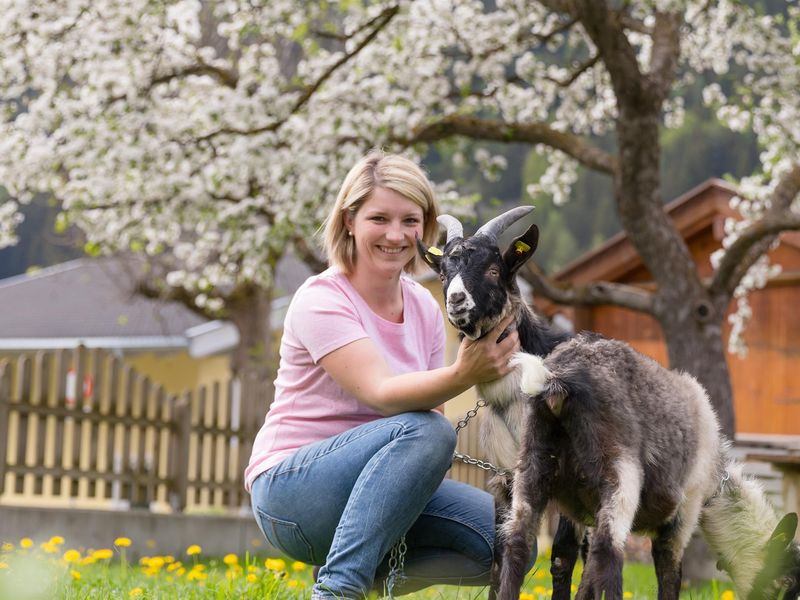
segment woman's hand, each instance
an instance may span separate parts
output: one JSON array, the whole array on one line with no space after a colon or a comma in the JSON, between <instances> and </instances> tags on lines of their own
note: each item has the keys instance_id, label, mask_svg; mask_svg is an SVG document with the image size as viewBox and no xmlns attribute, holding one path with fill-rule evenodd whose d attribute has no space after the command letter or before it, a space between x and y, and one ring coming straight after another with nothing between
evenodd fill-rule
<instances>
[{"instance_id":1,"label":"woman's hand","mask_svg":"<svg viewBox=\"0 0 800 600\"><path fill-rule=\"evenodd\" d=\"M458 373L466 381L470 381L474 384L483 383L497 379L509 373L512 369L509 365L510 359L520 349L517 329L512 329L502 341L497 341L513 320L512 314L498 323L488 334L477 340L465 338L461 342L455 364Z\"/></svg>"}]
</instances>

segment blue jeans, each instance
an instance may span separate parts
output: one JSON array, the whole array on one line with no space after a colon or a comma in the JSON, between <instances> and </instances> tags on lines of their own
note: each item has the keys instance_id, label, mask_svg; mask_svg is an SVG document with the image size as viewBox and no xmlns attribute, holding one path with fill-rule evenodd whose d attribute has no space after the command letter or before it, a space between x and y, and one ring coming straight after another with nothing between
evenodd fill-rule
<instances>
[{"instance_id":1,"label":"blue jeans","mask_svg":"<svg viewBox=\"0 0 800 600\"><path fill-rule=\"evenodd\" d=\"M452 425L437 412L413 412L380 419L354 428L328 439L304 447L254 480L251 496L256 520L268 542L294 559L322 566L313 591L313 598L360 598L388 575L388 551L404 533L408 547L405 563L406 583L394 591L404 594L439 582L458 585L487 585L494 546L494 507L491 495L474 487L444 478L451 462L456 437Z\"/></svg>"}]
</instances>

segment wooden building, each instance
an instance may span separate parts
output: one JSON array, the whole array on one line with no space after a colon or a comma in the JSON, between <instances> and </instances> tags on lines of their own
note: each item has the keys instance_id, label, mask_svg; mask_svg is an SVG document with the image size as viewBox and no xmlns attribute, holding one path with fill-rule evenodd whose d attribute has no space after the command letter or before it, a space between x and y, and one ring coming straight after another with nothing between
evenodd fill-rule
<instances>
[{"instance_id":1,"label":"wooden building","mask_svg":"<svg viewBox=\"0 0 800 600\"><path fill-rule=\"evenodd\" d=\"M753 292L749 298L753 315L746 328L745 339L749 351L746 357L727 354L733 384L737 438L800 435L800 232L787 232L782 235L782 244L770 253L770 262L782 266L782 273L763 289ZM711 179L666 205L665 209L686 241L702 277L709 277L712 272L710 255L721 246L725 218L736 216L729 202L737 191L723 180ZM618 307L602 306L576 309L559 306L537 299L537 308L550 316L561 313L572 321L576 330L587 329L630 342L637 349L666 365L667 354L659 324L651 316ZM555 275L555 279L580 284L595 281L607 281L653 288L653 280L626 235L621 232L596 249L580 257ZM726 318L724 335L727 340L730 329ZM736 309L733 302L729 311Z\"/></svg>"}]
</instances>

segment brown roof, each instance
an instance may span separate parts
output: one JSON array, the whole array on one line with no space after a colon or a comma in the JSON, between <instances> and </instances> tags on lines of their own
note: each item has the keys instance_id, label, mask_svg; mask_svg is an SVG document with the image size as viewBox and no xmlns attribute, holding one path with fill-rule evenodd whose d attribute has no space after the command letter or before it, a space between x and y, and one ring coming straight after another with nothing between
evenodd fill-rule
<instances>
[{"instance_id":1,"label":"brown roof","mask_svg":"<svg viewBox=\"0 0 800 600\"><path fill-rule=\"evenodd\" d=\"M724 218L735 214L729 205L730 199L738 192L732 185L720 179L710 179L665 205L664 210L672 219L681 235L686 238L711 224L721 225ZM581 283L602 280L615 280L642 264L638 253L624 231L615 235L596 248L582 255L567 265L552 277L557 280Z\"/></svg>"}]
</instances>

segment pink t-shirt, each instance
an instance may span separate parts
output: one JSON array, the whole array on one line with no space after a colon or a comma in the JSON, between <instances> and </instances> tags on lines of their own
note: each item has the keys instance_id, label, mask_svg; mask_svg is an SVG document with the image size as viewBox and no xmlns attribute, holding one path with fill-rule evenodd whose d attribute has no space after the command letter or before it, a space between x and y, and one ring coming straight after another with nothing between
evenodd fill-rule
<instances>
[{"instance_id":1,"label":"pink t-shirt","mask_svg":"<svg viewBox=\"0 0 800 600\"><path fill-rule=\"evenodd\" d=\"M374 313L342 273L331 268L307 280L296 292L286 315L280 349L280 364L275 384L275 399L256 438L248 466L245 471L245 484L248 491L257 476L291 455L302 446L333 436L361 424L380 418L379 414L356 399L340 387L319 364L319 360L329 353L358 339L370 338L393 373L400 374L437 368L443 366L445 337L443 319L438 304L426 288L406 277L400 277L403 300L403 323L389 322Z\"/></svg>"}]
</instances>

